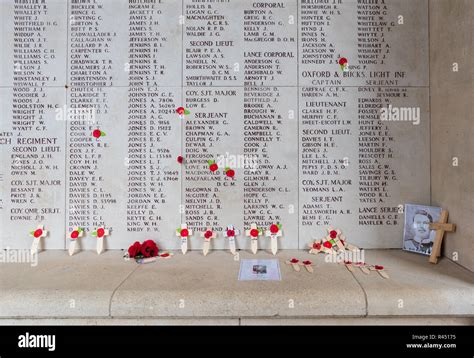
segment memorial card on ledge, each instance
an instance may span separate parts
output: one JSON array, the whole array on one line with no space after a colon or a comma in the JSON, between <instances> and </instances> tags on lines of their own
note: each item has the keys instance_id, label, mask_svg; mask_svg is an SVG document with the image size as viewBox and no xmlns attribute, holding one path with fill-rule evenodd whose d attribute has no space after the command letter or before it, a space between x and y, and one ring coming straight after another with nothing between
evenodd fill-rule
<instances>
[{"instance_id":1,"label":"memorial card on ledge","mask_svg":"<svg viewBox=\"0 0 474 358\"><path fill-rule=\"evenodd\" d=\"M281 281L281 276L279 264L279 260L251 260L245 259L241 261L239 276L239 281L264 280L277 281Z\"/></svg>"}]
</instances>

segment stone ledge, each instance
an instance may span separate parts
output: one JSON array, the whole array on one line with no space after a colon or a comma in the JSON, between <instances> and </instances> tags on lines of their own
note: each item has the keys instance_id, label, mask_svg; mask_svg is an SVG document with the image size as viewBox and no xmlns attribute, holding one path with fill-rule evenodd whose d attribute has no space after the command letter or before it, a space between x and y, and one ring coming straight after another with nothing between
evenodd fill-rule
<instances>
[{"instance_id":1,"label":"stone ledge","mask_svg":"<svg viewBox=\"0 0 474 358\"><path fill-rule=\"evenodd\" d=\"M474 318L470 317L413 317L405 316L403 317L344 317L322 318L242 318L151 318L144 317L132 318L113 318L113 317L101 318L0 318L0 325L14 325L31 326L36 325L40 326L49 325L59 326L76 325L102 325L106 326L123 325L157 326L164 325L168 326L179 325L197 325L202 326L211 325L240 326L263 325L308 325L408 325L474 325Z\"/></svg>"},{"instance_id":2,"label":"stone ledge","mask_svg":"<svg viewBox=\"0 0 474 358\"><path fill-rule=\"evenodd\" d=\"M121 260L121 251L110 251L100 256L91 251L83 251L71 257L68 255L67 251L50 250L42 252L38 255L38 265L33 268L30 264L4 263L0 264L0 317L101 317L109 317L110 309L110 299L114 291L119 285L136 267Z\"/></svg>"},{"instance_id":3,"label":"stone ledge","mask_svg":"<svg viewBox=\"0 0 474 358\"><path fill-rule=\"evenodd\" d=\"M179 318L191 322L205 318L224 324L251 324L257 322L298 322L337 321L340 317L349 319L387 317L430 317L447 318L474 317L473 274L444 258L438 265L430 265L425 257L396 250L368 250L365 257L368 262L384 265L392 278L387 281L374 272L367 276L359 271L351 273L342 265L325 263L323 255L310 255L304 251L282 251L276 256L280 261L283 281L279 282L241 282L237 280L239 265L227 251L213 251L206 258L196 251L183 256L179 252L171 259L143 265L122 260L122 251L108 251L101 256L89 251L69 257L66 251L48 251L40 253L37 268L24 264L1 264L0 279L0 317L4 323L16 318L29 319L76 319L88 322L122 319L129 322L144 320L164 322ZM300 259L311 259L315 264L315 273L295 272L283 262L294 256ZM241 258L274 258L269 253L261 252L256 256L241 251ZM403 307L399 307L399 299L403 300Z\"/></svg>"},{"instance_id":4,"label":"stone ledge","mask_svg":"<svg viewBox=\"0 0 474 358\"><path fill-rule=\"evenodd\" d=\"M449 315L470 316L474 315L474 274L468 270L446 259L441 259L437 265L430 264L427 257L398 250L366 250L366 262L377 263L386 266L390 276L390 280L375 280L370 276L356 271L354 274L366 293L367 297L368 316L430 315L434 316L443 315Z\"/></svg>"}]
</instances>

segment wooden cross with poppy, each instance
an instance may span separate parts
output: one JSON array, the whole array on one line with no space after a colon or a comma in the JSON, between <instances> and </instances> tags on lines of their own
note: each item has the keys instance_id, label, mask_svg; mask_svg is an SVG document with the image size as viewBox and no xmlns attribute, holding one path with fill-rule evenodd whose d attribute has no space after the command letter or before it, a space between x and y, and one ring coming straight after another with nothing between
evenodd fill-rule
<instances>
[{"instance_id":1,"label":"wooden cross with poppy","mask_svg":"<svg viewBox=\"0 0 474 358\"><path fill-rule=\"evenodd\" d=\"M181 239L181 250L183 254L187 254L186 253L188 249L188 239L192 234L192 230L188 229L186 223L182 223L180 228L176 229L176 236L180 237Z\"/></svg>"},{"instance_id":2,"label":"wooden cross with poppy","mask_svg":"<svg viewBox=\"0 0 474 358\"><path fill-rule=\"evenodd\" d=\"M91 233L91 235L97 238L96 250L98 255L99 255L103 252L104 244L104 238L109 235L109 230L104 228L104 226L101 226Z\"/></svg>"},{"instance_id":3,"label":"wooden cross with poppy","mask_svg":"<svg viewBox=\"0 0 474 358\"><path fill-rule=\"evenodd\" d=\"M210 248L210 243L211 239L215 239L217 236L218 235L214 232L212 230L209 226L207 229L206 227L206 231L202 232L200 236L204 238L203 250L203 254L205 257L208 253Z\"/></svg>"},{"instance_id":4,"label":"wooden cross with poppy","mask_svg":"<svg viewBox=\"0 0 474 358\"><path fill-rule=\"evenodd\" d=\"M345 249L344 242L345 242L344 237L341 242L341 232L339 229L335 229L331 227L327 228L328 234L326 237L326 241L327 241L332 244L330 248L336 248L340 250L344 250Z\"/></svg>"},{"instance_id":5,"label":"wooden cross with poppy","mask_svg":"<svg viewBox=\"0 0 474 358\"><path fill-rule=\"evenodd\" d=\"M299 272L300 271L300 267L299 260L295 258L290 259L292 260L285 261L285 263L292 266L294 270L295 271Z\"/></svg>"},{"instance_id":6,"label":"wooden cross with poppy","mask_svg":"<svg viewBox=\"0 0 474 358\"><path fill-rule=\"evenodd\" d=\"M77 239L83 237L84 233L84 231L82 228L78 227L74 227L72 231L69 233L70 243L68 253L69 251L69 256L71 256L75 253L76 247Z\"/></svg>"},{"instance_id":7,"label":"wooden cross with poppy","mask_svg":"<svg viewBox=\"0 0 474 358\"><path fill-rule=\"evenodd\" d=\"M34 237L34 239L31 248L31 255L37 254L39 245L41 238L43 238L47 236L48 232L49 231L45 230L43 225L38 225L36 229L30 232L30 235Z\"/></svg>"},{"instance_id":8,"label":"wooden cross with poppy","mask_svg":"<svg viewBox=\"0 0 474 358\"><path fill-rule=\"evenodd\" d=\"M378 265L370 265L368 266L369 270L378 272L380 276L386 279L389 279L389 276L387 272L385 271L384 266Z\"/></svg>"},{"instance_id":9,"label":"wooden cross with poppy","mask_svg":"<svg viewBox=\"0 0 474 358\"><path fill-rule=\"evenodd\" d=\"M313 273L314 271L312 266L312 262L310 260L306 260L299 263L299 264L306 268L306 269L309 273Z\"/></svg>"},{"instance_id":10,"label":"wooden cross with poppy","mask_svg":"<svg viewBox=\"0 0 474 358\"><path fill-rule=\"evenodd\" d=\"M276 224L272 224L269 228L265 233L266 236L271 238L271 250L273 255L277 255L276 254L278 250L278 237L282 237L282 229L281 231L282 225L278 223Z\"/></svg>"},{"instance_id":11,"label":"wooden cross with poppy","mask_svg":"<svg viewBox=\"0 0 474 358\"><path fill-rule=\"evenodd\" d=\"M362 272L366 274L370 274L370 273L369 269L368 269L366 264L363 262L357 262L353 263L354 266L359 268Z\"/></svg>"},{"instance_id":12,"label":"wooden cross with poppy","mask_svg":"<svg viewBox=\"0 0 474 358\"><path fill-rule=\"evenodd\" d=\"M240 231L237 229L232 225L228 225L224 233L224 236L229 239L229 248L232 254L235 255L236 255L236 250L235 237L240 234Z\"/></svg>"},{"instance_id":13,"label":"wooden cross with poppy","mask_svg":"<svg viewBox=\"0 0 474 358\"><path fill-rule=\"evenodd\" d=\"M250 237L251 239L251 250L253 254L256 254L258 250L258 237L262 235L262 229L258 228L256 224L257 223L253 223L252 222L250 230L246 230L246 236Z\"/></svg>"},{"instance_id":14,"label":"wooden cross with poppy","mask_svg":"<svg viewBox=\"0 0 474 358\"><path fill-rule=\"evenodd\" d=\"M310 247L309 253L312 254L316 254L322 251L322 240L315 240L314 242L309 244L309 249Z\"/></svg>"},{"instance_id":15,"label":"wooden cross with poppy","mask_svg":"<svg viewBox=\"0 0 474 358\"><path fill-rule=\"evenodd\" d=\"M349 270L347 271L354 272L354 268L351 261L347 260L340 262L345 265L345 267Z\"/></svg>"}]
</instances>

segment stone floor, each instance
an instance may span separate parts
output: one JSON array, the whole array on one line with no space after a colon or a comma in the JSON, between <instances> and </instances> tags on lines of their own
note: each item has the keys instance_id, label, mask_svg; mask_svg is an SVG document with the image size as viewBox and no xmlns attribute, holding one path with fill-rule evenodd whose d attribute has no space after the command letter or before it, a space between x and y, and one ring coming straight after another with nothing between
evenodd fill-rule
<instances>
[{"instance_id":1,"label":"stone floor","mask_svg":"<svg viewBox=\"0 0 474 358\"><path fill-rule=\"evenodd\" d=\"M280 251L276 257L280 261L282 281L237 281L240 263L228 252L213 251L205 258L201 252L189 252L184 256L180 253L169 259L142 265L123 260L121 251L108 251L100 256L91 251L83 251L69 258L67 251L46 251L39 254L38 265L4 263L0 265L0 324L249 324L474 324L474 274L446 259L441 259L438 265L431 265L426 257L397 250L367 250L365 254L366 262L384 265L391 278L386 280L373 271L369 276L358 270L351 274L343 265L325 263L323 255L310 255L305 251ZM305 271L296 272L283 261L293 257L312 260L315 265L313 275ZM256 255L246 252L240 252L240 258L276 258L262 250Z\"/></svg>"}]
</instances>

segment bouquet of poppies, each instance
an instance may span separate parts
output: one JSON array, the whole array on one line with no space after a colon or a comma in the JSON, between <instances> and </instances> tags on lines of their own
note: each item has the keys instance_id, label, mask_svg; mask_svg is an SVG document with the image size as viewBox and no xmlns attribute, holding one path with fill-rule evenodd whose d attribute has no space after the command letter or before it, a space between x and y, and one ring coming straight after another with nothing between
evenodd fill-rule
<instances>
[{"instance_id":1,"label":"bouquet of poppies","mask_svg":"<svg viewBox=\"0 0 474 358\"><path fill-rule=\"evenodd\" d=\"M130 246L128 250L128 257L137 260L141 259L154 257L158 256L159 249L156 243L152 240L147 240L142 243L137 241Z\"/></svg>"}]
</instances>

